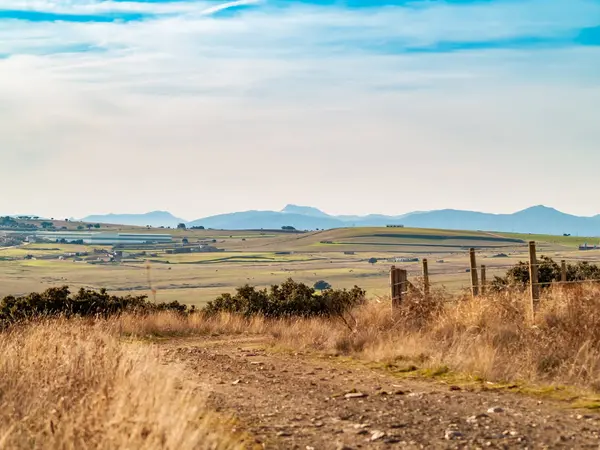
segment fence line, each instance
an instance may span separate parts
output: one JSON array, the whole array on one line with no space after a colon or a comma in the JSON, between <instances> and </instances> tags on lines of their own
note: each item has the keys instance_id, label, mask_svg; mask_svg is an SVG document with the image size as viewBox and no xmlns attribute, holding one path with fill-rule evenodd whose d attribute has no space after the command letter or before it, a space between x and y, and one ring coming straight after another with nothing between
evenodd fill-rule
<instances>
[{"instance_id":1,"label":"fence line","mask_svg":"<svg viewBox=\"0 0 600 450\"><path fill-rule=\"evenodd\" d=\"M518 266L518 264L495 265L489 266L485 265L477 266L477 252L472 248L469 252L469 267L462 271L434 273L429 272L429 264L427 259L422 259L421 271L404 269L392 265L390 273L390 284L392 296L392 306L393 310L401 307L403 297L412 291L418 290L408 279L409 274L420 274L422 278L423 290L422 295L429 296L431 284L431 277L438 275L452 275L462 273L470 273L470 286L473 297L485 294L489 286L488 275L495 270L511 269ZM580 280L567 281L568 269L567 262L564 258L560 262L560 281L539 282L539 268L545 264L537 259L537 253L536 242L528 242L529 261L523 265L529 270L529 279L530 305L532 317L535 313L536 308L540 298L540 287L551 285L574 285L600 282L600 279ZM585 259L575 261L586 263L595 263L599 261Z\"/></svg>"}]
</instances>

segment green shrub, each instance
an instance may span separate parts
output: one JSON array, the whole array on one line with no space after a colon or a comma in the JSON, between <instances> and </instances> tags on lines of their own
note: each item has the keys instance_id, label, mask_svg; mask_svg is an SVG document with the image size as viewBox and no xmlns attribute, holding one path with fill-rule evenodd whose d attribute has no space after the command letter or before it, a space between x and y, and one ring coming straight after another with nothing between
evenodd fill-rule
<instances>
[{"instance_id":1,"label":"green shrub","mask_svg":"<svg viewBox=\"0 0 600 450\"><path fill-rule=\"evenodd\" d=\"M529 262L520 262L508 270L504 277L500 277L496 276L491 283L492 290L498 291L509 287L516 288L526 288L529 284L530 280L529 269ZM542 287L548 287L554 282L561 282L561 267L551 257L543 256L538 259L538 279ZM600 267L586 262L578 262L574 264L567 264L567 282L575 281L600 280Z\"/></svg>"},{"instance_id":2,"label":"green shrub","mask_svg":"<svg viewBox=\"0 0 600 450\"><path fill-rule=\"evenodd\" d=\"M312 288L303 283L298 283L289 279L280 285L274 285L267 289L260 290L250 285L246 285L236 289L236 294L223 294L213 301L209 302L203 310L206 314L214 314L225 312L243 315L247 317L257 315L273 318L294 317L337 316L341 315L363 302L365 297L365 291L355 286L352 290L336 290L328 289L323 291L319 294Z\"/></svg>"},{"instance_id":3,"label":"green shrub","mask_svg":"<svg viewBox=\"0 0 600 450\"><path fill-rule=\"evenodd\" d=\"M313 286L315 290L323 291L324 290L330 289L332 288L331 284L324 280L318 280Z\"/></svg>"},{"instance_id":4,"label":"green shrub","mask_svg":"<svg viewBox=\"0 0 600 450\"><path fill-rule=\"evenodd\" d=\"M18 322L43 317L70 317L74 316L87 317L108 317L126 312L146 313L156 311L168 310L183 313L188 312L188 307L177 302L167 303L154 303L147 301L147 296L127 296L121 297L108 294L104 288L99 291L80 289L76 294L72 295L67 285L59 288L51 288L42 293L33 293L20 297L8 296L0 301L0 328Z\"/></svg>"}]
</instances>

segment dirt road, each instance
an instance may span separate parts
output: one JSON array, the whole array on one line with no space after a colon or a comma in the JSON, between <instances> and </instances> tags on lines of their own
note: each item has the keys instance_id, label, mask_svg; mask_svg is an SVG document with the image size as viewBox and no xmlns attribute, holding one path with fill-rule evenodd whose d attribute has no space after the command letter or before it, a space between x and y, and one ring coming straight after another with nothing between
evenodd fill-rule
<instances>
[{"instance_id":1,"label":"dirt road","mask_svg":"<svg viewBox=\"0 0 600 450\"><path fill-rule=\"evenodd\" d=\"M264 338L191 339L161 344L160 348L166 361L183 362L190 379L198 384L199 395L207 395L210 408L226 414L231 414L239 419L242 430L255 437L257 443L268 449L372 449L405 448L433 449L480 448L568 448L573 449L600 448L600 415L571 409L564 404L503 392L481 390L469 391L437 382L402 380L383 372L331 358L318 358L308 355L271 352Z\"/></svg>"}]
</instances>

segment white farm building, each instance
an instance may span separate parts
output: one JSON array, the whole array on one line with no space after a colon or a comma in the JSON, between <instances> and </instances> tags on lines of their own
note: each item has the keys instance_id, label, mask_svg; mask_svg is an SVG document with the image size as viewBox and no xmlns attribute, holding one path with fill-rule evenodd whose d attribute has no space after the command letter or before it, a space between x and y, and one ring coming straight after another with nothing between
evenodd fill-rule
<instances>
[{"instance_id":1,"label":"white farm building","mask_svg":"<svg viewBox=\"0 0 600 450\"><path fill-rule=\"evenodd\" d=\"M36 240L42 240L56 242L64 240L70 242L82 241L86 244L97 245L138 244L157 243L171 243L173 240L172 235L166 234L132 233L87 232L51 232L36 232L33 235Z\"/></svg>"}]
</instances>

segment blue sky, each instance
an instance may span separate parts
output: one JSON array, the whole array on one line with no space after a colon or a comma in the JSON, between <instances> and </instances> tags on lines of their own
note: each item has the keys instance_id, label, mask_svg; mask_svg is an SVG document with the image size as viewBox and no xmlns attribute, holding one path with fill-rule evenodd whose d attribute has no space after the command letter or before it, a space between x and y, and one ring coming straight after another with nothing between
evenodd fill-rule
<instances>
[{"instance_id":1,"label":"blue sky","mask_svg":"<svg viewBox=\"0 0 600 450\"><path fill-rule=\"evenodd\" d=\"M596 192L600 153L600 0L416 0L408 1L324 0L318 1L0 0L0 156L3 170L0 189L11 194L0 199L0 212L76 216L106 212L140 212L164 208L188 219L241 209L278 209L287 203L311 204L332 213L393 213L440 208L457 208L509 212L541 202L575 214L600 214Z\"/></svg>"}]
</instances>

